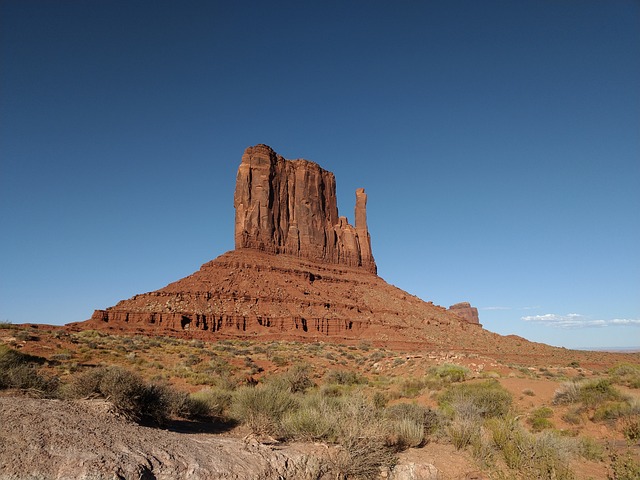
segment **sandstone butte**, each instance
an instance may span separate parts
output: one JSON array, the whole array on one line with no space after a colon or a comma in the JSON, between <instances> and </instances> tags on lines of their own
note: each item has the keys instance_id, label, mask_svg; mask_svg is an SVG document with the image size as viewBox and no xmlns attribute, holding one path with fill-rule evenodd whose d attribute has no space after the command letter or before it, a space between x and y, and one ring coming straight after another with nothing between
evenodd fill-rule
<instances>
[{"instance_id":1,"label":"sandstone butte","mask_svg":"<svg viewBox=\"0 0 640 480\"><path fill-rule=\"evenodd\" d=\"M350 225L347 218L338 214L335 176L309 160L286 160L264 144L246 148L238 170L234 197L235 213L235 249L203 265L199 271L155 291L136 295L105 310L96 310L89 321L68 325L73 329L96 329L208 339L238 337L242 338L319 341L364 340L387 345L400 345L410 350L430 348L454 348L458 350L489 351L498 343L515 352L521 352L522 338L513 336L503 337L480 327L477 310L468 303L459 303L447 309L425 301L385 282L377 273L366 217L367 196L363 188L356 191L355 226ZM531 354L538 348L552 348L529 342Z\"/></svg>"}]
</instances>

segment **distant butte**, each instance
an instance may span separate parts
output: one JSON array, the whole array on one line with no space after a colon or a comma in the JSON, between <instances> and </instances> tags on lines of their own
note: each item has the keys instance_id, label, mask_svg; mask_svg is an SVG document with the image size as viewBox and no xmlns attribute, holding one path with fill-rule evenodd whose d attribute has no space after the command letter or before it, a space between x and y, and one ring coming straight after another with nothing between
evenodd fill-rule
<instances>
[{"instance_id":1,"label":"distant butte","mask_svg":"<svg viewBox=\"0 0 640 480\"><path fill-rule=\"evenodd\" d=\"M235 212L235 249L205 264L195 273L156 291L135 296L104 310L96 310L89 321L70 325L77 328L93 328L206 338L230 336L288 339L353 338L386 342L413 343L442 346L451 343L463 347L485 337L485 341L491 343L496 335L479 328L478 311L467 303L454 305L449 310L424 301L387 283L377 275L366 218L367 197L363 188L356 190L355 227L338 214L335 177L332 173L307 160L286 160L264 144L246 148L238 170L234 198ZM475 331L475 335L460 335L467 327Z\"/></svg>"}]
</instances>

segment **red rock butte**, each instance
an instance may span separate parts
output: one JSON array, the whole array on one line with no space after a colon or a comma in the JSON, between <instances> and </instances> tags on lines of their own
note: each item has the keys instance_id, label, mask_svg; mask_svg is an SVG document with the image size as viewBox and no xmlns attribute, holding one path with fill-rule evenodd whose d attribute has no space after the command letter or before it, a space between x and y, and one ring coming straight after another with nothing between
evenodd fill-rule
<instances>
[{"instance_id":1,"label":"red rock butte","mask_svg":"<svg viewBox=\"0 0 640 480\"><path fill-rule=\"evenodd\" d=\"M329 337L352 338L440 345L451 343L461 347L479 335L491 343L496 335L479 328L478 311L467 303L456 304L449 310L422 300L387 283L377 275L366 218L367 197L363 188L356 191L355 226L350 225L346 218L338 215L335 176L315 163L305 160L286 160L265 144L246 148L238 170L234 198L235 211L235 249L205 264L195 273L156 291L137 295L105 310L96 310L90 320L69 326L208 338L226 336L319 339ZM468 325L478 335L461 335Z\"/></svg>"},{"instance_id":2,"label":"red rock butte","mask_svg":"<svg viewBox=\"0 0 640 480\"><path fill-rule=\"evenodd\" d=\"M377 269L371 250L371 243L366 221L366 209L367 197L364 189L356 190L355 227L349 224L346 217L338 216L335 176L317 164L306 160L286 160L266 145L258 145L246 149L238 170L234 197L235 215L235 249L251 248L271 253L287 254L317 262L361 267L376 274Z\"/></svg>"}]
</instances>

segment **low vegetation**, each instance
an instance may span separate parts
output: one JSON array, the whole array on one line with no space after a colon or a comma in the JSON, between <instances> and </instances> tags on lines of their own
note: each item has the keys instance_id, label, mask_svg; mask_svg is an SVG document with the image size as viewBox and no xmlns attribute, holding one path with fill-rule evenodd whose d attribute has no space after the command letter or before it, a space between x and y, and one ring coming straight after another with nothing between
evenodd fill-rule
<instances>
[{"instance_id":1,"label":"low vegetation","mask_svg":"<svg viewBox=\"0 0 640 480\"><path fill-rule=\"evenodd\" d=\"M425 365L412 357L364 343L349 346L318 343L222 341L212 343L161 337L120 337L95 331L35 333L28 331L20 336L19 345L0 344L0 390L42 397L72 400L99 398L111 403L115 411L131 420L149 425L165 425L176 419L240 426L246 432L271 441L310 441L338 445L340 453L332 458L333 468L347 478L373 478L383 466L392 466L402 450L422 447L431 442L446 443L474 458L481 469L494 473L496 478L526 479L531 478L573 479L572 461L607 462L610 479L638 478L637 447L640 437L640 401L632 393L638 386L640 366L623 363L586 379L583 368L572 364L574 377L569 377L562 368L535 369L513 366L511 371L522 378L544 378L559 384L552 401L541 405L539 389L519 389L520 405L504 387L500 371L476 370L464 365L447 360L435 365ZM609 428L629 445L628 452L579 433L590 421ZM49 334L58 345L48 353L26 354L15 346L34 344ZM537 406L522 410L521 403L537 401ZM19 327L4 325L4 332Z\"/></svg>"}]
</instances>

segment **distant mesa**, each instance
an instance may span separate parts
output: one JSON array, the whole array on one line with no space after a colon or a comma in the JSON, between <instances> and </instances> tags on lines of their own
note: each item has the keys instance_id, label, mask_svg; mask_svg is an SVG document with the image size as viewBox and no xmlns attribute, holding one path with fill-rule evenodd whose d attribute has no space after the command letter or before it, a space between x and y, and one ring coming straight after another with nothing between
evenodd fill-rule
<instances>
[{"instance_id":1,"label":"distant mesa","mask_svg":"<svg viewBox=\"0 0 640 480\"><path fill-rule=\"evenodd\" d=\"M286 160L264 144L246 148L238 170L234 198L235 212L235 249L205 264L195 273L156 291L137 295L105 310L96 310L89 321L72 325L81 328L109 329L207 338L213 336L271 336L277 339L335 337L411 342L441 343L445 338L459 338L442 330L447 325L463 328L469 324L479 325L477 310L466 303L454 305L449 310L413 296L387 283L377 275L377 267L372 253L366 213L367 196L363 188L356 190L355 227L338 214L335 176L308 160Z\"/></svg>"},{"instance_id":2,"label":"distant mesa","mask_svg":"<svg viewBox=\"0 0 640 480\"><path fill-rule=\"evenodd\" d=\"M453 305L449 307L448 311L456 315L462 319L469 323L480 325L478 312L477 308L473 307L467 302L462 302Z\"/></svg>"}]
</instances>

